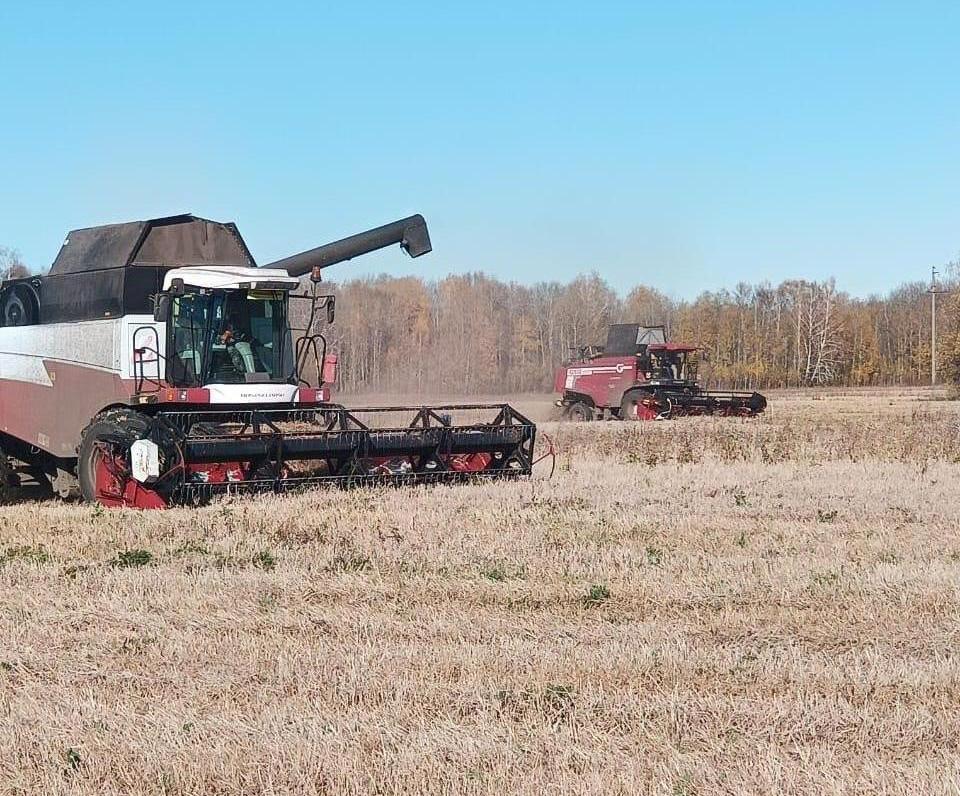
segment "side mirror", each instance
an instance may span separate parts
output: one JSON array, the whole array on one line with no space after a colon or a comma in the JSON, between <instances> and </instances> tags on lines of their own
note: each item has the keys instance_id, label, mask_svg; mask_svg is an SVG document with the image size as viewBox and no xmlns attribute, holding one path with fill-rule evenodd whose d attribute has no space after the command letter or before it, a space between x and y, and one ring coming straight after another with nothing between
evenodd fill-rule
<instances>
[{"instance_id":1,"label":"side mirror","mask_svg":"<svg viewBox=\"0 0 960 796\"><path fill-rule=\"evenodd\" d=\"M329 296L326 300L326 320L327 324L333 324L335 319L335 296Z\"/></svg>"},{"instance_id":2,"label":"side mirror","mask_svg":"<svg viewBox=\"0 0 960 796\"><path fill-rule=\"evenodd\" d=\"M168 319L170 314L171 296L165 293L160 293L155 297L154 318L155 322L165 323Z\"/></svg>"}]
</instances>

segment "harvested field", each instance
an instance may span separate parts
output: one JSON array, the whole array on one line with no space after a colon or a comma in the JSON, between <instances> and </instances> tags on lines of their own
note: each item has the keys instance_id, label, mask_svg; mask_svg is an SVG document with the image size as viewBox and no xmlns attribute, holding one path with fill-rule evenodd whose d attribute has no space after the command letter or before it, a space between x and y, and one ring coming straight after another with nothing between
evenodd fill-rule
<instances>
[{"instance_id":1,"label":"harvested field","mask_svg":"<svg viewBox=\"0 0 960 796\"><path fill-rule=\"evenodd\" d=\"M50 502L0 508L0 794L657 793L957 793L960 789L960 464L960 403L888 391L773 394L769 413L756 420L697 418L651 423L542 424L560 447L556 475L527 482L397 490L320 491L296 496L222 502L204 509L141 513ZM525 397L517 407L539 419L549 416L549 401Z\"/></svg>"}]
</instances>

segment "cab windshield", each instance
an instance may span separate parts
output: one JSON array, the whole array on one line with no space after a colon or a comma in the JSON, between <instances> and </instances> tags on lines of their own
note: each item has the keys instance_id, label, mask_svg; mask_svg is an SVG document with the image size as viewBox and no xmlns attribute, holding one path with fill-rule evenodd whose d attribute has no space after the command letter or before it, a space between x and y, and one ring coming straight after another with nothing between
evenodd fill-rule
<instances>
[{"instance_id":1,"label":"cab windshield","mask_svg":"<svg viewBox=\"0 0 960 796\"><path fill-rule=\"evenodd\" d=\"M173 298L171 310L170 339L168 349L168 379L174 386L201 386L212 383L286 382L291 378L285 293L278 291L245 291L234 290L190 293Z\"/></svg>"}]
</instances>

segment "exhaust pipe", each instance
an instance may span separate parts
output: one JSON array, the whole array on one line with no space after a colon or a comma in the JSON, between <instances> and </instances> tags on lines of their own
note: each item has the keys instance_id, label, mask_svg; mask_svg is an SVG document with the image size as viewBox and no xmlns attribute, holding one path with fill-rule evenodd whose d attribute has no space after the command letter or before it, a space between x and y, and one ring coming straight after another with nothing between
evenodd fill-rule
<instances>
[{"instance_id":1,"label":"exhaust pipe","mask_svg":"<svg viewBox=\"0 0 960 796\"><path fill-rule=\"evenodd\" d=\"M336 241L268 264L264 267L286 270L291 276L298 277L312 272L314 268L322 269L397 243L413 258L431 252L432 248L426 223L422 215L418 214L407 218Z\"/></svg>"}]
</instances>

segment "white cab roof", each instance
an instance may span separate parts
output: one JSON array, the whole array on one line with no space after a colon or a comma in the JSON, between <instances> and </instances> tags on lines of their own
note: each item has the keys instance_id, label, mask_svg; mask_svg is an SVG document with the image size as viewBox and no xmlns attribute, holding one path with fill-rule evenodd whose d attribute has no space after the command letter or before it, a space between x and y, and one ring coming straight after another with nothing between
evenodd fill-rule
<instances>
[{"instance_id":1,"label":"white cab roof","mask_svg":"<svg viewBox=\"0 0 960 796\"><path fill-rule=\"evenodd\" d=\"M285 270L249 267L229 266L205 266L201 267L184 267L172 269L164 275L163 290L169 289L175 279L182 280L184 285L197 288L220 289L237 289L241 287L253 289L268 287L292 289L297 287L299 283L298 278L290 276Z\"/></svg>"}]
</instances>

